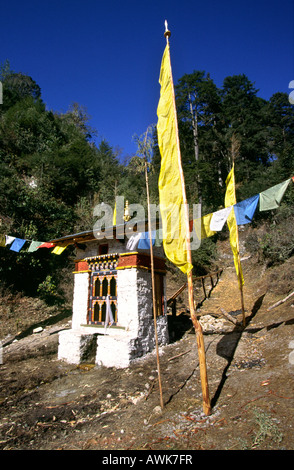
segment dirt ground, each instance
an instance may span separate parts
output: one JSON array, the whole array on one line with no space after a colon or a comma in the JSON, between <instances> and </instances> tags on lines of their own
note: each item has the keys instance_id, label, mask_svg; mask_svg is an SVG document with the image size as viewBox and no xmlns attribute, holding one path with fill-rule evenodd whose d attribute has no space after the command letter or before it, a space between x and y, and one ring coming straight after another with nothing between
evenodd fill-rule
<instances>
[{"instance_id":1,"label":"dirt ground","mask_svg":"<svg viewBox=\"0 0 294 470\"><path fill-rule=\"evenodd\" d=\"M0 397L0 450L100 450L148 451L163 450L169 451L216 450L294 450L294 366L289 363L289 344L294 338L294 296L271 311L267 309L294 290L292 272L293 258L283 265L268 270L244 254L242 264L245 278L244 295L246 314L246 328L241 328L240 295L233 266L224 256L220 261L224 269L219 281L197 312L203 327L212 413L207 417L203 412L202 396L196 339L189 315L179 307L176 318L169 315L172 343L160 349L160 367L164 406L161 410L156 357L155 352L135 361L129 368L121 369L98 367L93 364L70 365L57 359L58 330L71 327L69 312L64 310L44 312L44 318L36 315L26 327L26 334L20 334L12 341L16 332L9 328L8 318L0 317L6 343L2 350ZM237 321L237 325L221 316L223 309ZM34 334L32 329L41 324L43 331ZM198 287L196 294L200 298L202 290ZM185 304L184 293L180 307Z\"/></svg>"}]
</instances>

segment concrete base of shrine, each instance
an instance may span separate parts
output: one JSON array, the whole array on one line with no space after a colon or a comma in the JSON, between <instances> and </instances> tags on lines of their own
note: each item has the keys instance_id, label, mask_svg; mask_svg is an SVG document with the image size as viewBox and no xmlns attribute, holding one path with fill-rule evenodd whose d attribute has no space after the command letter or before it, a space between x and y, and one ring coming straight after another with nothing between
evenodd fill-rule
<instances>
[{"instance_id":1,"label":"concrete base of shrine","mask_svg":"<svg viewBox=\"0 0 294 470\"><path fill-rule=\"evenodd\" d=\"M64 330L59 333L58 360L64 360L69 363L73 364L90 363L95 359L96 351L97 338L97 334L88 334L78 330L69 329L71 330Z\"/></svg>"},{"instance_id":2,"label":"concrete base of shrine","mask_svg":"<svg viewBox=\"0 0 294 470\"><path fill-rule=\"evenodd\" d=\"M155 341L154 328L149 334L142 337L136 337L124 329L114 328L98 328L87 326L78 329L62 330L59 335L58 359L72 364L91 363L95 362L98 365L108 367L124 368L129 366L132 361L147 354L155 349ZM157 319L158 341L160 345L168 344L169 340L167 326L166 316Z\"/></svg>"}]
</instances>

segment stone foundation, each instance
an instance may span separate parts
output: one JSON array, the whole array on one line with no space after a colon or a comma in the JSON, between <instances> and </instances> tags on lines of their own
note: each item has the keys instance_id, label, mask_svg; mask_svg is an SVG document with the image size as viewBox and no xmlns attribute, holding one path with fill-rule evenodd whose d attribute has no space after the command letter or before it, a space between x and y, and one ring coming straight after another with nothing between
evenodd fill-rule
<instances>
[{"instance_id":1,"label":"stone foundation","mask_svg":"<svg viewBox=\"0 0 294 470\"><path fill-rule=\"evenodd\" d=\"M107 334L97 336L97 351L95 361L96 365L102 365L108 367L114 367L121 368L128 367L135 359L143 356L153 351L156 347L154 329L154 323L153 326L149 327L145 336L139 335L133 336L126 332L123 334L115 335L115 330L110 328L107 330ZM163 345L168 344L169 340L168 333L167 317L165 316L157 320L158 341L159 345Z\"/></svg>"},{"instance_id":2,"label":"stone foundation","mask_svg":"<svg viewBox=\"0 0 294 470\"><path fill-rule=\"evenodd\" d=\"M69 329L71 330L64 330L59 333L58 359L63 360L69 363L74 364L80 364L84 362L92 362L95 358L96 350L97 334L86 334L77 330Z\"/></svg>"},{"instance_id":3,"label":"stone foundation","mask_svg":"<svg viewBox=\"0 0 294 470\"><path fill-rule=\"evenodd\" d=\"M131 347L129 338L118 336L108 336L99 336L97 339L97 351L95 361L96 365L101 365L107 367L111 367L124 368L129 366L131 361Z\"/></svg>"},{"instance_id":4,"label":"stone foundation","mask_svg":"<svg viewBox=\"0 0 294 470\"><path fill-rule=\"evenodd\" d=\"M106 334L90 332L85 333L86 327L81 331L72 329L59 332L58 360L63 360L71 364L94 363L101 366L123 368L128 367L134 359L141 357L154 350L156 345L155 344L154 327L152 333L145 337L133 337L126 333L122 334L115 334L115 330L108 329ZM168 343L168 339L163 328L158 325L158 340L161 345Z\"/></svg>"}]
</instances>

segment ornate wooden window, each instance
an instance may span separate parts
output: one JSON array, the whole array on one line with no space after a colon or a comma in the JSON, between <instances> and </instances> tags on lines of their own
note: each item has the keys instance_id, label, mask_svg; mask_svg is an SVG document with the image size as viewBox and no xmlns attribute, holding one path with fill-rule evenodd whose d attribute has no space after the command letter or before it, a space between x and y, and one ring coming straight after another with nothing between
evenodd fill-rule
<instances>
[{"instance_id":1,"label":"ornate wooden window","mask_svg":"<svg viewBox=\"0 0 294 470\"><path fill-rule=\"evenodd\" d=\"M90 258L86 258L91 271L90 278L88 312L88 324L104 324L106 317L106 300L108 295L109 297L111 309L115 325L117 322L117 273L116 269L118 256L117 254L107 254Z\"/></svg>"}]
</instances>

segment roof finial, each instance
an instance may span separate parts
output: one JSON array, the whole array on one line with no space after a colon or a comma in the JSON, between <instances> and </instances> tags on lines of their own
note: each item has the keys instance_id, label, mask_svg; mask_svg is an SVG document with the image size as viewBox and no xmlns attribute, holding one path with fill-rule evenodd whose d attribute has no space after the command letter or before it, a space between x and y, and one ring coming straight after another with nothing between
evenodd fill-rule
<instances>
[{"instance_id":1,"label":"roof finial","mask_svg":"<svg viewBox=\"0 0 294 470\"><path fill-rule=\"evenodd\" d=\"M125 208L124 210L124 214L123 218L125 222L129 221L131 218L129 211L129 207L128 200L126 200Z\"/></svg>"},{"instance_id":2,"label":"roof finial","mask_svg":"<svg viewBox=\"0 0 294 470\"><path fill-rule=\"evenodd\" d=\"M168 24L166 19L165 22L165 31L164 35L166 38L168 42L168 39L171 35L171 33L168 29Z\"/></svg>"}]
</instances>

